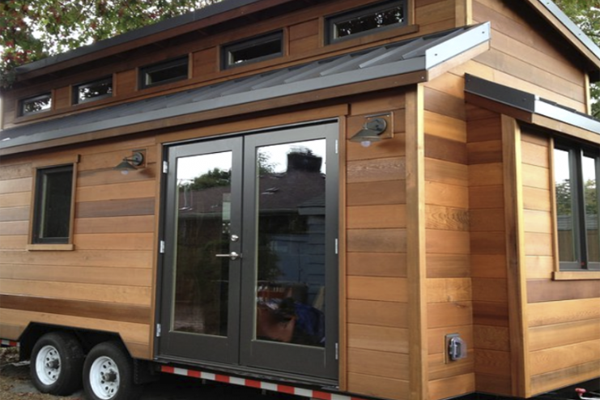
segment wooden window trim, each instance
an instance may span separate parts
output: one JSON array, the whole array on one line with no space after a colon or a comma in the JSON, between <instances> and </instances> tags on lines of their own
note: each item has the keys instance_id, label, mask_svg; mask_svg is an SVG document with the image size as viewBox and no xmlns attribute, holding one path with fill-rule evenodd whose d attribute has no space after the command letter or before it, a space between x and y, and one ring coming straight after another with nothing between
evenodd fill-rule
<instances>
[{"instance_id":1,"label":"wooden window trim","mask_svg":"<svg viewBox=\"0 0 600 400\"><path fill-rule=\"evenodd\" d=\"M586 270L581 271L553 271L553 280L557 281L578 280L600 280L600 271Z\"/></svg>"}]
</instances>

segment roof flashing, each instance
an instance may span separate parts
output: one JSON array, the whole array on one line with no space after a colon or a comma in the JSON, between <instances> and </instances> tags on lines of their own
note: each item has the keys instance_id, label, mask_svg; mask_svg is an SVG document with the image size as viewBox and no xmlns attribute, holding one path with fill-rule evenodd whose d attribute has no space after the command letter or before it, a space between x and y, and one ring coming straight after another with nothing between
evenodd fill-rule
<instances>
[{"instance_id":1,"label":"roof flashing","mask_svg":"<svg viewBox=\"0 0 600 400\"><path fill-rule=\"evenodd\" d=\"M469 74L465 74L465 92L532 114L539 115L600 135L600 121L591 116L563 106L549 100L541 98L536 95L496 83Z\"/></svg>"}]
</instances>

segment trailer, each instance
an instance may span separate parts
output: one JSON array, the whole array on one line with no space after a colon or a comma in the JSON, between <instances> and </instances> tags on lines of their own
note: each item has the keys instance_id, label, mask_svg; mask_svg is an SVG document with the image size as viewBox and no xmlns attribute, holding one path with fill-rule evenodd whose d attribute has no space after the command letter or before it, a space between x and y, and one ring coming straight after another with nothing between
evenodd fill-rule
<instances>
[{"instance_id":1,"label":"trailer","mask_svg":"<svg viewBox=\"0 0 600 400\"><path fill-rule=\"evenodd\" d=\"M2 130L0 134L0 339L19 348L21 359L31 359L31 379L41 392L67 396L83 386L88 399L117 400L136 398L141 386L163 372L319 399L444 399L477 393L525 398L600 377L600 251L597 178L600 173L600 122L591 117L590 83L600 80L600 49L550 0L225 0L194 12L18 68L16 82L2 92Z\"/></svg>"}]
</instances>

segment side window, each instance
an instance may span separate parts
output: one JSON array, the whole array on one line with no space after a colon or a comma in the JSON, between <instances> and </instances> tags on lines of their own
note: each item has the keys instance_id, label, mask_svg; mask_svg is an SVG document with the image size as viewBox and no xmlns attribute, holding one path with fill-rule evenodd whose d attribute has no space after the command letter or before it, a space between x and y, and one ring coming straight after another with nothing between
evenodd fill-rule
<instances>
[{"instance_id":1,"label":"side window","mask_svg":"<svg viewBox=\"0 0 600 400\"><path fill-rule=\"evenodd\" d=\"M393 0L379 3L366 7L331 16L326 19L326 40L328 44L334 43L343 40L372 33L377 30L403 26L407 24L406 5L406 0Z\"/></svg>"},{"instance_id":2,"label":"side window","mask_svg":"<svg viewBox=\"0 0 600 400\"><path fill-rule=\"evenodd\" d=\"M582 270L600 270L600 249L598 205L600 201L600 195L597 185L598 177L600 173L600 154L598 150L586 149L579 146L559 144L554 148L554 173L556 197L557 228L560 269L573 271Z\"/></svg>"},{"instance_id":3,"label":"side window","mask_svg":"<svg viewBox=\"0 0 600 400\"><path fill-rule=\"evenodd\" d=\"M151 87L181 80L188 78L188 56L140 68L139 77L139 85L140 89Z\"/></svg>"},{"instance_id":4,"label":"side window","mask_svg":"<svg viewBox=\"0 0 600 400\"><path fill-rule=\"evenodd\" d=\"M73 203L73 165L66 165L64 166L38 169L36 175L34 210L32 236L32 244L65 244L70 243L71 229L71 219Z\"/></svg>"}]
</instances>

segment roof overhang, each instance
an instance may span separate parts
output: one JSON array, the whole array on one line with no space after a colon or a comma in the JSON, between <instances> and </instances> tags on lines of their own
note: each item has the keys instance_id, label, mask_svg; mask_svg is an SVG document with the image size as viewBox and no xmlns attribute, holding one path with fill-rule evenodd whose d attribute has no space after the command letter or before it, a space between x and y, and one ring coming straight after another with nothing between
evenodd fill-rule
<instances>
[{"instance_id":1,"label":"roof overhang","mask_svg":"<svg viewBox=\"0 0 600 400\"><path fill-rule=\"evenodd\" d=\"M42 59L16 68L17 75L24 79L27 79L79 65L83 62L91 62L109 56L125 52L140 47L141 43L151 43L157 40L165 40L191 31L204 29L234 19L247 16L286 3L290 3L295 0L225 0L185 14L158 22L132 31L60 54Z\"/></svg>"},{"instance_id":2,"label":"roof overhang","mask_svg":"<svg viewBox=\"0 0 600 400\"><path fill-rule=\"evenodd\" d=\"M294 66L173 94L161 96L12 128L0 132L0 155L11 154L20 152L145 131L149 129L158 129L293 105L402 86L427 81L489 49L490 25L486 23L474 27L462 28L378 47L298 66Z\"/></svg>"},{"instance_id":3,"label":"roof overhang","mask_svg":"<svg viewBox=\"0 0 600 400\"><path fill-rule=\"evenodd\" d=\"M481 107L490 109L499 113L511 116L521 121L549 129L553 131L594 143L600 144L600 121L590 116L562 106L533 94L499 84L468 74L465 77L465 84L466 100Z\"/></svg>"},{"instance_id":4,"label":"roof overhang","mask_svg":"<svg viewBox=\"0 0 600 400\"><path fill-rule=\"evenodd\" d=\"M552 0L526 0L529 4L549 22L562 35L577 48L578 51L591 63L590 74L592 80L596 81L600 80L600 48L571 20Z\"/></svg>"}]
</instances>

